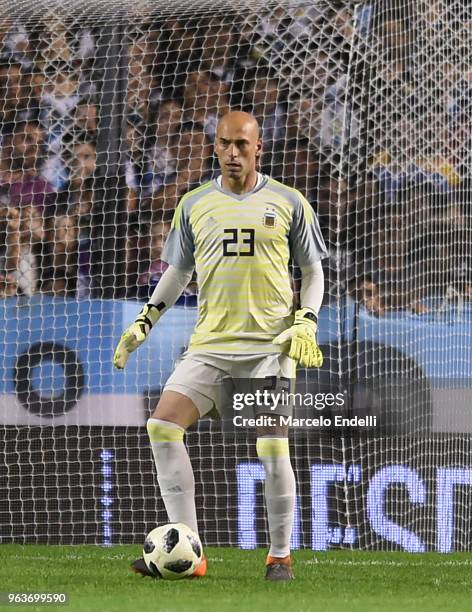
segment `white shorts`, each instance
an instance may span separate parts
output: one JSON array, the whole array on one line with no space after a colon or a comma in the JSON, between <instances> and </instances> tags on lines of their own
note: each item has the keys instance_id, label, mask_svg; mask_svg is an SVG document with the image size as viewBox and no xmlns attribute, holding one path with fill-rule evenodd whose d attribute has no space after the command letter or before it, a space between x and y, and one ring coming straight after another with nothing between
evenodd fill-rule
<instances>
[{"instance_id":1,"label":"white shorts","mask_svg":"<svg viewBox=\"0 0 472 612\"><path fill-rule=\"evenodd\" d=\"M231 415L234 392L247 391L249 382L257 386L275 391L281 387L286 391L292 391L296 375L296 362L286 355L281 353L244 355L186 352L179 361L164 387L164 391L172 390L181 393L191 399L202 417L208 414ZM291 407L279 404L270 414L288 416L291 412ZM261 414L269 411L254 406L254 414Z\"/></svg>"}]
</instances>

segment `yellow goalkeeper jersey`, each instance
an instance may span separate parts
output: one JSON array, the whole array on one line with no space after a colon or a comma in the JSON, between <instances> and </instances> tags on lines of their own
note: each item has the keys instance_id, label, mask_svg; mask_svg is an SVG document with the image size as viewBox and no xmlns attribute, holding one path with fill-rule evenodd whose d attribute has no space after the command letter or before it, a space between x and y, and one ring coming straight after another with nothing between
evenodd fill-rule
<instances>
[{"instance_id":1,"label":"yellow goalkeeper jersey","mask_svg":"<svg viewBox=\"0 0 472 612\"><path fill-rule=\"evenodd\" d=\"M176 210L162 256L163 260L177 268L187 270L196 269L199 290L198 301L198 318L188 351L204 351L224 353L278 353L282 347L271 344L273 339L293 323L293 295L289 264L291 258L300 266L310 265L326 256L326 249L316 216L309 204L300 192L266 176L261 176L258 185L251 191L240 195L227 191L215 180L206 183L183 196Z\"/></svg>"}]
</instances>

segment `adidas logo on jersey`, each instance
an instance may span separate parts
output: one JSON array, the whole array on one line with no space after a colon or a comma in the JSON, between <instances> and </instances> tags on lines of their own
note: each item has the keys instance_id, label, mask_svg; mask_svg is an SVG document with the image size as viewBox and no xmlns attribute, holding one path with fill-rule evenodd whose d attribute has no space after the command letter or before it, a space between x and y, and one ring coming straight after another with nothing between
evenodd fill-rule
<instances>
[{"instance_id":1,"label":"adidas logo on jersey","mask_svg":"<svg viewBox=\"0 0 472 612\"><path fill-rule=\"evenodd\" d=\"M274 228L276 227L277 217L275 210L267 208L263 216L263 225L268 228Z\"/></svg>"},{"instance_id":2,"label":"adidas logo on jersey","mask_svg":"<svg viewBox=\"0 0 472 612\"><path fill-rule=\"evenodd\" d=\"M214 226L217 222L213 216L209 216L206 220L204 225L206 226L204 227L210 227Z\"/></svg>"}]
</instances>

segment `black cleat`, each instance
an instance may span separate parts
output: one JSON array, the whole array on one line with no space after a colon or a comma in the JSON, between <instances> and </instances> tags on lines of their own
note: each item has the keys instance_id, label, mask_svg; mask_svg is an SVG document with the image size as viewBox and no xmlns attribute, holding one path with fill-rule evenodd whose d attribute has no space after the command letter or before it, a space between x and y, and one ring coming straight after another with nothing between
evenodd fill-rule
<instances>
[{"instance_id":1,"label":"black cleat","mask_svg":"<svg viewBox=\"0 0 472 612\"><path fill-rule=\"evenodd\" d=\"M265 579L272 581L290 581L294 579L294 576L290 564L284 563L279 563L275 562L267 566Z\"/></svg>"},{"instance_id":2,"label":"black cleat","mask_svg":"<svg viewBox=\"0 0 472 612\"><path fill-rule=\"evenodd\" d=\"M134 573L153 578L158 577L150 571L145 562L143 558L139 558L131 563L130 568Z\"/></svg>"}]
</instances>

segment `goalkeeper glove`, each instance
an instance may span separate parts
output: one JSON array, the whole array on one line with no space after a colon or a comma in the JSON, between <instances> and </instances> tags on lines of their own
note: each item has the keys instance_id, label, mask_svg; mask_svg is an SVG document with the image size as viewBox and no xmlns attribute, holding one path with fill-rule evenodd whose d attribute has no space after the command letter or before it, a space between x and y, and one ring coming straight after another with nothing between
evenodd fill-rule
<instances>
[{"instance_id":1,"label":"goalkeeper glove","mask_svg":"<svg viewBox=\"0 0 472 612\"><path fill-rule=\"evenodd\" d=\"M323 356L318 346L316 338L317 326L317 317L314 311L308 308L303 308L295 312L294 324L291 327L280 334L273 340L273 344L279 345L284 344L290 341L290 347L288 353L289 357L295 360L303 367L321 367L323 363Z\"/></svg>"},{"instance_id":2,"label":"goalkeeper glove","mask_svg":"<svg viewBox=\"0 0 472 612\"><path fill-rule=\"evenodd\" d=\"M128 327L123 333L117 346L114 354L113 361L114 366L119 369L123 369L128 361L129 355L139 347L144 341L154 325L159 319L161 315L159 309L152 303L145 305L139 314L133 324Z\"/></svg>"}]
</instances>

